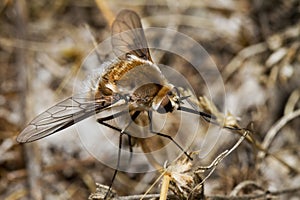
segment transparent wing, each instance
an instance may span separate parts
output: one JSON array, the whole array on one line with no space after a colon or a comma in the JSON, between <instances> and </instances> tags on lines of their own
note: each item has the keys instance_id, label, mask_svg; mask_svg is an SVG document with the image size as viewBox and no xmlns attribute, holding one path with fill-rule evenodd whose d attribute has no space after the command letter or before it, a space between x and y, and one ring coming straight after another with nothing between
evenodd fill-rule
<instances>
[{"instance_id":1,"label":"transparent wing","mask_svg":"<svg viewBox=\"0 0 300 200\"><path fill-rule=\"evenodd\" d=\"M117 16L112 26L112 44L114 53L120 58L126 59L126 54L132 54L142 59L147 60L153 62L148 47L147 42L142 26L140 18L136 12L129 10L122 10Z\"/></svg>"},{"instance_id":2,"label":"transparent wing","mask_svg":"<svg viewBox=\"0 0 300 200\"><path fill-rule=\"evenodd\" d=\"M97 99L90 100L84 95L78 95L76 96L70 97L64 100L42 113L32 120L24 130L18 135L17 140L20 143L25 143L34 141L55 133L73 125L74 124L89 117L102 111L111 106L118 101L118 97L104 97Z\"/></svg>"}]
</instances>

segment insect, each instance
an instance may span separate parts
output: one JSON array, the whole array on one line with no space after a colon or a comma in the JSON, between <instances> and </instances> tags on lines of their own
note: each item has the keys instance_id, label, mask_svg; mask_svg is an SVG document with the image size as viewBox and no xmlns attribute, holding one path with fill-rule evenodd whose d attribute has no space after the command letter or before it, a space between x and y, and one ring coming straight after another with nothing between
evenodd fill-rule
<instances>
[{"instance_id":1,"label":"insect","mask_svg":"<svg viewBox=\"0 0 300 200\"><path fill-rule=\"evenodd\" d=\"M96 119L98 123L120 133L119 140L119 144L118 159L116 169L113 175L112 182L117 174L119 166L123 135L127 136L129 142L136 137L127 131L127 127L133 122L137 122L141 118L146 118L149 125L149 131L151 134L166 138L172 142L190 159L192 159L188 153L170 136L166 134L154 131L152 125L153 112L157 112L163 114L179 110L199 115L209 120L214 117L210 115L187 107L182 107L182 101L189 98L181 95L178 89L167 80L161 72L159 68L152 60L140 19L136 12L129 10L123 10L117 16L112 26L112 43L113 51L117 58L110 63L104 70L98 81L96 89L86 94L73 96L55 105L39 115L29 123L29 125L18 135L17 140L20 143L26 143L38 140L45 137L60 131L75 124L76 123L94 115L126 104L126 110L121 110L116 113ZM108 121L119 117L129 112L131 120L125 127L121 128L110 124ZM131 145L129 143L131 153L132 151Z\"/></svg>"}]
</instances>

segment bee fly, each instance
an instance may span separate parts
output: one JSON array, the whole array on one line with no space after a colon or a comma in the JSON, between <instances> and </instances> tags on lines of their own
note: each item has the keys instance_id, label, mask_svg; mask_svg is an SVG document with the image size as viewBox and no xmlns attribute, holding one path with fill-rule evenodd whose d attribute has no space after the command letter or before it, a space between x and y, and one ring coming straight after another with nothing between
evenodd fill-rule
<instances>
[{"instance_id":1,"label":"bee fly","mask_svg":"<svg viewBox=\"0 0 300 200\"><path fill-rule=\"evenodd\" d=\"M17 140L20 143L28 143L45 137L60 131L95 114L120 106L120 102L127 105L127 111L122 110L117 113L97 119L97 122L120 133L118 157L117 165L109 188L111 188L114 179L118 171L122 144L122 135L127 135L130 143L132 136L125 128L121 129L106 122L119 117L125 113L129 113L133 122L137 120L139 116L143 115L147 117L149 125L149 132L155 135L163 137L171 141L190 159L192 159L188 153L169 135L153 131L152 126L152 112L165 113L172 112L175 110L179 110L200 115L208 121L215 117L186 107L181 106L183 100L188 99L186 96L180 96L179 90L175 87L165 78L156 64L152 60L143 29L140 18L134 11L128 10L123 10L117 16L112 26L112 43L113 51L117 58L106 67L98 81L96 89L84 96L80 95L76 95L65 100L57 104L39 115L29 123L29 125L18 135ZM130 148L131 153L133 148Z\"/></svg>"}]
</instances>

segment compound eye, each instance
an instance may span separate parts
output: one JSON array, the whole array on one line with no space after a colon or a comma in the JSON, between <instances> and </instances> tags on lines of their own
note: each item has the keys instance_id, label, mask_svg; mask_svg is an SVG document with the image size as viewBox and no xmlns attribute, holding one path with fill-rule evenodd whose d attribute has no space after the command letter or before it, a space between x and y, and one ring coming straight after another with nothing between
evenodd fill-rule
<instances>
[{"instance_id":1,"label":"compound eye","mask_svg":"<svg viewBox=\"0 0 300 200\"><path fill-rule=\"evenodd\" d=\"M174 93L170 90L171 91L168 91L167 95L170 96L174 95L172 94Z\"/></svg>"}]
</instances>

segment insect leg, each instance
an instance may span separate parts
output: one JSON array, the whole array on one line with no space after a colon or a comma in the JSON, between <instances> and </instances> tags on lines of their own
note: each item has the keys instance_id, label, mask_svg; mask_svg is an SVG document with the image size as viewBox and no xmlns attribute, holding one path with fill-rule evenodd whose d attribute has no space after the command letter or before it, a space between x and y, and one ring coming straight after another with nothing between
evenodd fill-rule
<instances>
[{"instance_id":1,"label":"insect leg","mask_svg":"<svg viewBox=\"0 0 300 200\"><path fill-rule=\"evenodd\" d=\"M104 199L107 199L108 196L112 187L112 185L117 174L119 168L121 152L122 144L122 137L124 133L122 133L122 130L109 124L105 122L106 121L105 119L110 118L110 116L105 118L104 119L104 122L103 119L99 119L98 118L97 122L103 125L119 132L120 132L119 140L119 144L118 155L116 168L115 170L110 184L109 187L108 191L105 196ZM128 133L127 135L129 135Z\"/></svg>"},{"instance_id":2,"label":"insect leg","mask_svg":"<svg viewBox=\"0 0 300 200\"><path fill-rule=\"evenodd\" d=\"M119 147L118 152L116 169L115 170L112 178L111 183L109 186L108 192L106 194L104 199L107 199L108 196L112 187L113 183L118 172L119 167L120 163L121 154L122 144L122 138L123 134L127 135L129 140L130 156L130 161L132 158L132 146L131 141L132 137L131 134L125 131L128 126L132 123L132 121L127 125L125 129L123 129L123 130L108 123L106 123L106 121L111 120L124 114L128 112L126 111L122 111L117 113L116 114L101 118L97 119L97 122L103 125L116 131L120 132L119 141ZM137 111L131 116L132 120L135 120L141 112Z\"/></svg>"},{"instance_id":3,"label":"insect leg","mask_svg":"<svg viewBox=\"0 0 300 200\"><path fill-rule=\"evenodd\" d=\"M158 132L154 131L152 125L153 125L152 122L152 111L148 111L149 125L149 131L154 134L168 139L172 141L190 160L193 160L189 154L175 141L172 137L163 133Z\"/></svg>"},{"instance_id":4,"label":"insect leg","mask_svg":"<svg viewBox=\"0 0 300 200\"><path fill-rule=\"evenodd\" d=\"M120 132L119 130L123 131L121 129L114 127L114 128L107 126L110 124L106 125L108 123L103 124L102 122L108 121L116 118L127 113L127 111L122 111L120 112L119 112L109 116L97 119L97 122L101 124L119 132ZM132 139L130 134L128 134L124 133L128 136L129 150L132 155L132 146L131 139ZM127 130L126 129L130 124L130 122L128 126L127 124L127 127L123 130Z\"/></svg>"},{"instance_id":5,"label":"insect leg","mask_svg":"<svg viewBox=\"0 0 300 200\"><path fill-rule=\"evenodd\" d=\"M132 135L128 135L129 145L130 154L129 163L131 163L132 159L133 152L132 147L133 146L131 142L132 137L130 136ZM140 112L141 111L135 111L133 115L132 114L131 118L132 119L126 128L139 116Z\"/></svg>"}]
</instances>

